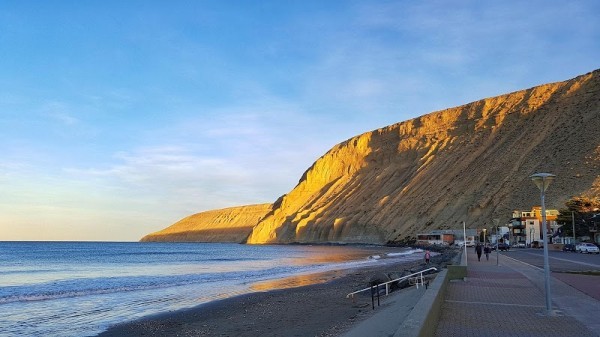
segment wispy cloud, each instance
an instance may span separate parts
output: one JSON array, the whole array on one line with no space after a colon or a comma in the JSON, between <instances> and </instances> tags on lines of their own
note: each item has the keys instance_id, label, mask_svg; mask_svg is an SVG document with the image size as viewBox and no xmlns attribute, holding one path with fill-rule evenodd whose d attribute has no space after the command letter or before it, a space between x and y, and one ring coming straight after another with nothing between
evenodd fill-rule
<instances>
[{"instance_id":1,"label":"wispy cloud","mask_svg":"<svg viewBox=\"0 0 600 337\"><path fill-rule=\"evenodd\" d=\"M542 83L538 76L531 76L550 67L562 67L564 60L552 55L562 55L566 45L552 44L558 40L568 43L569 50L576 50L592 44L598 28L595 11L585 13L582 8L589 8L590 2L522 2L507 4L503 2L489 2L480 5L464 2L429 1L425 2L381 2L359 3L349 17L330 21L321 37L329 41L320 51L321 60L310 73L314 78L308 81L309 97L315 101L354 107L353 113L358 114L374 111L389 111L391 106L400 111L406 111L408 117L481 98L504 93ZM368 83L370 78L377 79L377 85L365 95L361 83ZM562 77L546 77L547 81L558 81L580 73L573 72ZM328 92L336 103L318 96ZM589 66L583 66L581 72L592 70ZM590 54L586 53L586 64L590 63ZM589 29L593 21L596 27ZM566 32L575 37L569 39Z\"/></svg>"},{"instance_id":2,"label":"wispy cloud","mask_svg":"<svg viewBox=\"0 0 600 337\"><path fill-rule=\"evenodd\" d=\"M48 102L44 104L41 108L42 113L47 117L62 124L67 126L71 126L76 125L79 121L70 111L68 104L62 102L58 102Z\"/></svg>"}]
</instances>

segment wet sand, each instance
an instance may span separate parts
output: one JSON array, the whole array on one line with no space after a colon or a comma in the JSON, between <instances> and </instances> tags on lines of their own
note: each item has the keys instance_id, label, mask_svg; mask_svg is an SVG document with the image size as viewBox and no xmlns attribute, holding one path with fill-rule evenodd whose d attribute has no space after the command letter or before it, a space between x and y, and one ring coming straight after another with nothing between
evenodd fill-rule
<instances>
[{"instance_id":1,"label":"wet sand","mask_svg":"<svg viewBox=\"0 0 600 337\"><path fill-rule=\"evenodd\" d=\"M371 297L367 294L355 297L354 301L345 297L348 293L367 287L371 278L382 273L399 272L410 269L423 269L425 263L418 262L384 263L358 269L320 274L276 281L279 284L265 283L257 284L254 288L258 292L225 299L199 306L195 308L162 314L115 326L99 335L103 337L128 336L288 336L340 336L356 324L377 312L372 310ZM289 287L285 289L265 291L274 287ZM311 282L322 282L317 284L303 285ZM381 297L382 305L386 298Z\"/></svg>"}]
</instances>

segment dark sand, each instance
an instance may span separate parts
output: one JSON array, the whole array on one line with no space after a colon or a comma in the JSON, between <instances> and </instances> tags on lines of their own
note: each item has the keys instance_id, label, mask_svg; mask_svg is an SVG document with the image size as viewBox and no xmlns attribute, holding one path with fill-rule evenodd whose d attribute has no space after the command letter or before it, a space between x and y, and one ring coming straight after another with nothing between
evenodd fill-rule
<instances>
[{"instance_id":1,"label":"dark sand","mask_svg":"<svg viewBox=\"0 0 600 337\"><path fill-rule=\"evenodd\" d=\"M281 284L266 283L257 285L255 289L259 292L239 296L205 304L194 308L162 314L115 326L98 336L104 337L125 336L313 336L337 336L349 330L353 324L373 315L370 293L355 297L354 301L345 297L348 293L367 287L371 278L382 273L399 272L410 269L422 270L426 267L423 262L387 263L383 262L363 268L281 280ZM261 291L282 286L297 286L292 288L267 291ZM301 286L312 282L324 282L317 284ZM386 301L383 296L380 301Z\"/></svg>"}]
</instances>

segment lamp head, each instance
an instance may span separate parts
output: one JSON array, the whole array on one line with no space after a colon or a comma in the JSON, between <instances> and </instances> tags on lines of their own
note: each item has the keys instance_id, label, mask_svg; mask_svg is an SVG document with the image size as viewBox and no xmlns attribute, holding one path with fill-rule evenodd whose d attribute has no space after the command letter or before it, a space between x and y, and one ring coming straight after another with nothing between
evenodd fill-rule
<instances>
[{"instance_id":1,"label":"lamp head","mask_svg":"<svg viewBox=\"0 0 600 337\"><path fill-rule=\"evenodd\" d=\"M550 184L554 179L555 175L548 173L537 173L530 176L532 180L541 191L544 192L546 191Z\"/></svg>"}]
</instances>

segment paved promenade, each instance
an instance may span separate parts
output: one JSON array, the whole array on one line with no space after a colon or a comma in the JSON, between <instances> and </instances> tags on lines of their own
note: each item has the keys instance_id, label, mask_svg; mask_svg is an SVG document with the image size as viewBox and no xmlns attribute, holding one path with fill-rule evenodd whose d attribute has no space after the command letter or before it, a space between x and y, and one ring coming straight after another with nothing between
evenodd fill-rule
<instances>
[{"instance_id":1,"label":"paved promenade","mask_svg":"<svg viewBox=\"0 0 600 337\"><path fill-rule=\"evenodd\" d=\"M483 336L487 337L534 336L575 336L580 337L589 336L600 337L600 294L595 294L600 276L553 274L551 278L551 292L553 303L553 310L558 314L553 316L544 315L545 309L544 271L510 258L510 253L499 256L499 265L497 265L495 251L487 261L484 254L479 262L473 248L468 248L467 276L466 280L453 280L448 285L436 333L436 337L455 336ZM587 294L577 289L587 289Z\"/></svg>"}]
</instances>

